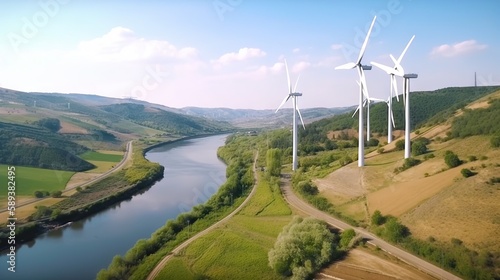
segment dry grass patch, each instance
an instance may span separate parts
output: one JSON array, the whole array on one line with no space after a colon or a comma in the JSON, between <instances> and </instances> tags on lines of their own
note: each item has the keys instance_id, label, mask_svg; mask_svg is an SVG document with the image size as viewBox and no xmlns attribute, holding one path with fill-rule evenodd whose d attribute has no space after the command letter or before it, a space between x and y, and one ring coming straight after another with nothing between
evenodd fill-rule
<instances>
[{"instance_id":1,"label":"dry grass patch","mask_svg":"<svg viewBox=\"0 0 500 280\"><path fill-rule=\"evenodd\" d=\"M18 207L16 207L16 218L20 221L26 219L34 213L36 212L36 208L34 207L41 206L51 206L62 200L66 199L64 198L47 198L38 202L32 203L24 206ZM9 212L5 210L5 212L0 213L0 221L6 221L9 216Z\"/></svg>"},{"instance_id":2,"label":"dry grass patch","mask_svg":"<svg viewBox=\"0 0 500 280\"><path fill-rule=\"evenodd\" d=\"M78 172L73 175L68 182L65 188L66 189L70 189L83 184L103 174L98 173L82 172Z\"/></svg>"},{"instance_id":3,"label":"dry grass patch","mask_svg":"<svg viewBox=\"0 0 500 280\"><path fill-rule=\"evenodd\" d=\"M350 250L346 258L330 265L318 273L314 279L332 279L339 279L352 280L357 279L388 280L388 279L429 280L434 278L401 261L389 254L382 251L375 251L372 249L360 247Z\"/></svg>"},{"instance_id":4,"label":"dry grass patch","mask_svg":"<svg viewBox=\"0 0 500 280\"><path fill-rule=\"evenodd\" d=\"M79 126L70 123L68 122L62 121L60 122L61 128L58 132L58 133L65 134L89 134L88 130L85 129Z\"/></svg>"},{"instance_id":5,"label":"dry grass patch","mask_svg":"<svg viewBox=\"0 0 500 280\"><path fill-rule=\"evenodd\" d=\"M449 242L451 238L457 238L461 240L469 247L499 252L500 236L500 209L498 205L500 198L500 185L489 185L485 183L490 177L500 174L500 167L488 167L480 170L476 176L461 179L451 187L432 197L408 213L401 217L402 222L407 226L415 237L425 239L431 236L441 241Z\"/></svg>"}]
</instances>

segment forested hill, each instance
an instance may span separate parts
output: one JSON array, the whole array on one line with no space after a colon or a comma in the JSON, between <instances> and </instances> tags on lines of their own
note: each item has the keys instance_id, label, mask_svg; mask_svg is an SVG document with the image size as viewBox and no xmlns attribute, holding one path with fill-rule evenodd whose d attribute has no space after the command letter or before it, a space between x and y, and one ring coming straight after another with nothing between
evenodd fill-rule
<instances>
[{"instance_id":1,"label":"forested hill","mask_svg":"<svg viewBox=\"0 0 500 280\"><path fill-rule=\"evenodd\" d=\"M412 92L410 95L410 105L411 115L410 122L412 129L416 129L421 126L427 123L431 124L444 122L458 109L479 98L495 91L500 90L500 86L486 86L482 87L453 87L435 90L436 91ZM357 114L353 119L352 112L317 121L308 125L308 129L301 131L301 137L318 138L308 134L318 134L318 136L325 137L327 132L351 128L357 129L358 125L358 121ZM372 133L387 133L387 106L385 102L373 104L370 108L370 124ZM393 97L393 112L395 120L396 129L404 129L404 109L401 94L398 101Z\"/></svg>"},{"instance_id":2,"label":"forested hill","mask_svg":"<svg viewBox=\"0 0 500 280\"><path fill-rule=\"evenodd\" d=\"M29 166L52 169L76 171L84 171L96 166L76 156L88 150L89 149L66 139L62 136L47 129L32 126L7 123L0 122L0 164L9 164L21 166Z\"/></svg>"},{"instance_id":3,"label":"forested hill","mask_svg":"<svg viewBox=\"0 0 500 280\"><path fill-rule=\"evenodd\" d=\"M167 111L158 108L150 107L148 108L141 104L127 103L123 103L121 104L117 104L102 106L100 108L105 111L117 115L122 116L133 122L147 127L182 135L191 135L207 133L215 133L223 131L227 131L233 128L230 124L226 122L209 120L201 117L189 116Z\"/></svg>"}]
</instances>

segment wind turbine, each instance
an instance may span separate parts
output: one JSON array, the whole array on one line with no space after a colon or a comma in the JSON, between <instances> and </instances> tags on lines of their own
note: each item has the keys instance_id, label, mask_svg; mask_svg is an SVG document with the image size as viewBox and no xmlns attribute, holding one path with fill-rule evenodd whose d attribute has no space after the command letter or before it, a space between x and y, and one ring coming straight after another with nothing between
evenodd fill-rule
<instances>
[{"instance_id":1,"label":"wind turbine","mask_svg":"<svg viewBox=\"0 0 500 280\"><path fill-rule=\"evenodd\" d=\"M381 69L390 75L391 83L391 88L389 101L388 106L392 114L392 98L394 94L398 102L400 101L398 96L396 76L404 77L404 70L400 64L407 50L415 37L414 34L399 57L396 61L393 56L390 55L395 64L393 68L376 62L371 62L371 64ZM392 127L389 119L388 124L388 143L392 143L392 131L393 125ZM406 92L403 92L403 101L405 105L406 103L405 96Z\"/></svg>"},{"instance_id":2,"label":"wind turbine","mask_svg":"<svg viewBox=\"0 0 500 280\"><path fill-rule=\"evenodd\" d=\"M298 165L297 154L298 141L297 126L297 115L299 116L303 127L305 129L304 122L297 104L297 97L303 94L296 92L297 85L300 75L297 79L293 91L291 86L290 77L286 60L284 61L287 75L288 87L289 91L287 96L283 100L279 106L274 113L278 112L281 107L292 97L293 109L293 128L292 132L293 136L293 155L292 170L295 171Z\"/></svg>"},{"instance_id":3,"label":"wind turbine","mask_svg":"<svg viewBox=\"0 0 500 280\"><path fill-rule=\"evenodd\" d=\"M355 62L350 62L346 64L338 66L334 69L352 69L357 68L360 81L359 106L360 110L359 111L358 142L358 166L360 167L364 166L364 147L363 130L364 126L363 122L363 110L361 110L363 103L363 95L369 98L364 71L365 70L370 70L371 66L362 65L362 59L364 55L368 41L370 35L373 27L376 20L376 15L372 22L360 51L358 58Z\"/></svg>"}]
</instances>

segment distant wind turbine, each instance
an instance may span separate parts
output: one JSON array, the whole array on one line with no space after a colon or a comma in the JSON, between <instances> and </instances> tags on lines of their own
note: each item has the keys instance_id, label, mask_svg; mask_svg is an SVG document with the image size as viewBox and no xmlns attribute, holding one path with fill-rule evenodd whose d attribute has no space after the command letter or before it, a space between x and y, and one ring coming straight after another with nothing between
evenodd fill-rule
<instances>
[{"instance_id":1,"label":"distant wind turbine","mask_svg":"<svg viewBox=\"0 0 500 280\"><path fill-rule=\"evenodd\" d=\"M354 62L350 62L346 64L338 66L334 69L352 69L357 68L360 81L359 106L360 109L359 112L358 145L358 166L360 167L364 166L364 146L363 131L364 127L363 112L361 109L363 105L363 95L369 98L364 71L365 70L370 70L371 66L362 65L362 59L364 55L368 41L370 35L373 27L376 20L376 15L372 22L362 46L357 60Z\"/></svg>"},{"instance_id":2,"label":"distant wind turbine","mask_svg":"<svg viewBox=\"0 0 500 280\"><path fill-rule=\"evenodd\" d=\"M297 97L303 94L296 92L297 85L300 75L297 79L292 92L290 77L286 60L284 61L287 75L288 87L289 91L287 96L283 100L279 106L276 110L275 113L279 111L282 106L292 97L293 109L293 128L292 132L293 136L293 155L292 170L296 170L298 165L297 154L298 141L297 126L297 115L299 116L303 127L305 130L305 126L297 103Z\"/></svg>"},{"instance_id":3,"label":"distant wind turbine","mask_svg":"<svg viewBox=\"0 0 500 280\"><path fill-rule=\"evenodd\" d=\"M399 57L395 62L391 54L391 57L395 63L394 67L390 67L376 62L371 62L371 64L381 69L390 75L391 83L391 88L388 106L389 106L389 110L392 115L392 98L394 95L399 103L396 76L404 77L404 70L400 64L404 56L410 45L415 37L414 34ZM392 143L392 128L390 120L388 120L388 143ZM405 96L406 92L403 92L403 102L406 103Z\"/></svg>"}]
</instances>

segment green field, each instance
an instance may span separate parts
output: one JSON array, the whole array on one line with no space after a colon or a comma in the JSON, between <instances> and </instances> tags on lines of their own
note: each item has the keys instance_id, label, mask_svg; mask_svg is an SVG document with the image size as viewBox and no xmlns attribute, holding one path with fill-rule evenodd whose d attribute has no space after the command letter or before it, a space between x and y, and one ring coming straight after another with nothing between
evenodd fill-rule
<instances>
[{"instance_id":1,"label":"green field","mask_svg":"<svg viewBox=\"0 0 500 280\"><path fill-rule=\"evenodd\" d=\"M115 162L119 162L121 161L123 157L122 155L101 153L94 151L88 151L78 156L81 158L88 161L96 161Z\"/></svg>"},{"instance_id":2,"label":"green field","mask_svg":"<svg viewBox=\"0 0 500 280\"><path fill-rule=\"evenodd\" d=\"M288 224L292 218L291 211L286 204L277 189L271 188L269 183L263 180L263 176L259 176L259 183L255 194L245 208L227 223L195 241L180 254L169 261L159 275L157 279L200 279L204 277L210 279L254 279L257 273L260 279L284 279L276 273L268 266L268 252L273 246L278 235L284 226Z\"/></svg>"},{"instance_id":3,"label":"green field","mask_svg":"<svg viewBox=\"0 0 500 280\"><path fill-rule=\"evenodd\" d=\"M38 190L51 192L57 190L63 190L69 180L75 172L27 167L16 166L15 173L16 191L16 195L21 196L25 195L28 196L33 196L34 192ZM0 182L2 185L2 191L0 193L0 200L1 200L7 197L8 165L0 165Z\"/></svg>"}]
</instances>

